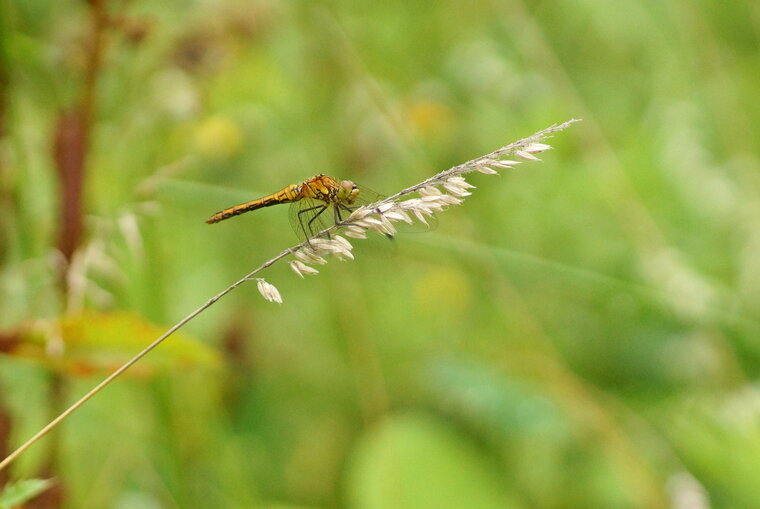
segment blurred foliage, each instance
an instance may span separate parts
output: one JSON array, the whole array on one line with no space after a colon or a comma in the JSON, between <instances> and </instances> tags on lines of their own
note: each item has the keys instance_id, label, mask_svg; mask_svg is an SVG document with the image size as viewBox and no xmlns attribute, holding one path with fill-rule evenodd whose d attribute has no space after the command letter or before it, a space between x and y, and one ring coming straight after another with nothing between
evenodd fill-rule
<instances>
[{"instance_id":1,"label":"blurred foliage","mask_svg":"<svg viewBox=\"0 0 760 509\"><path fill-rule=\"evenodd\" d=\"M20 506L40 493L49 487L51 483L50 480L30 479L5 486L0 493L0 509L12 509Z\"/></svg>"},{"instance_id":2,"label":"blurred foliage","mask_svg":"<svg viewBox=\"0 0 760 509\"><path fill-rule=\"evenodd\" d=\"M440 215L436 232L356 242L355 262L332 262L304 281L279 264L263 274L285 298L281 307L263 301L252 283L226 297L170 338L131 371L74 414L55 437L33 447L11 469L13 479L38 477L52 463L67 508L327 507L366 508L478 507L573 508L760 508L760 220L760 100L760 4L747 0L578 2L501 0L441 1L106 0L107 22L100 43L93 38L93 0L0 0L0 353L0 424L1 452L17 446L117 365L243 274L295 242L285 211L276 206L212 226L203 223L210 214L322 172L351 179L386 194L570 117L585 119L551 141L556 149L499 177L472 175L475 192L463 205ZM88 86L94 91L83 182L84 235L71 261L57 251L63 197L52 145L65 114L87 103ZM100 65L88 80L94 43L102 50Z\"/></svg>"},{"instance_id":3,"label":"blurred foliage","mask_svg":"<svg viewBox=\"0 0 760 509\"><path fill-rule=\"evenodd\" d=\"M29 359L53 369L72 375L90 375L97 372L109 374L140 350L165 332L163 328L147 322L138 315L121 311L99 312L90 310L82 313L62 315L59 321L36 323L22 329L19 337L4 349L7 354ZM220 360L216 351L178 331L162 349L133 368L131 374L151 375L158 368L174 372L184 366L193 368L218 367ZM55 355L53 351L59 343L60 355Z\"/></svg>"},{"instance_id":4,"label":"blurred foliage","mask_svg":"<svg viewBox=\"0 0 760 509\"><path fill-rule=\"evenodd\" d=\"M442 426L435 420L415 416L396 415L381 424L381 429L368 430L362 441L356 445L354 464L349 464L349 505L359 508L411 507L448 508L476 507L485 509L511 507L515 505L507 503L502 484L494 468L483 458L480 451Z\"/></svg>"}]
</instances>

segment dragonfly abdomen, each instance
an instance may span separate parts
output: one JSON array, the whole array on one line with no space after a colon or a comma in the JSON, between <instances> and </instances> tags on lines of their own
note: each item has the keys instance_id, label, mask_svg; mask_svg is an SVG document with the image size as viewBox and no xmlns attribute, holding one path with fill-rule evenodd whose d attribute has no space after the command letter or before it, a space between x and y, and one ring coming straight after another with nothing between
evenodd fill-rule
<instances>
[{"instance_id":1,"label":"dragonfly abdomen","mask_svg":"<svg viewBox=\"0 0 760 509\"><path fill-rule=\"evenodd\" d=\"M293 184L275 193L261 198L219 211L210 217L206 222L212 224L237 215L250 211L278 204L292 202L301 199L301 184Z\"/></svg>"}]
</instances>

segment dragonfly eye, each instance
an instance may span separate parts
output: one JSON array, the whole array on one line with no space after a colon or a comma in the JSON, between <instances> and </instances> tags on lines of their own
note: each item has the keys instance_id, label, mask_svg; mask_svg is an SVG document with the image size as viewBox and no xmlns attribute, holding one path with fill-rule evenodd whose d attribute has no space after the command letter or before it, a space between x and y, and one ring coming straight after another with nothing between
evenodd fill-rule
<instances>
[{"instance_id":1,"label":"dragonfly eye","mask_svg":"<svg viewBox=\"0 0 760 509\"><path fill-rule=\"evenodd\" d=\"M359 193L358 187L351 181L347 180L340 181L340 189L339 194L342 200L350 204L354 203Z\"/></svg>"}]
</instances>

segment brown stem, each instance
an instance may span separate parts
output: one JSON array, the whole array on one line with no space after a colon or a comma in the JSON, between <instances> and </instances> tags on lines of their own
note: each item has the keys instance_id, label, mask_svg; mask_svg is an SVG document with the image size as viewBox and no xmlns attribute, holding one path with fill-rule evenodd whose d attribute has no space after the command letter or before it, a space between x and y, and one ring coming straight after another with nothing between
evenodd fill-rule
<instances>
[{"instance_id":1,"label":"brown stem","mask_svg":"<svg viewBox=\"0 0 760 509\"><path fill-rule=\"evenodd\" d=\"M9 103L8 98L10 86L10 64L6 47L10 25L4 5L0 1L0 264L2 264L8 252L7 246L8 240L6 232L10 231L9 224L12 207L12 201L10 187L7 183L9 179L8 170L6 166L5 140L8 130L8 117L7 108Z\"/></svg>"},{"instance_id":2,"label":"brown stem","mask_svg":"<svg viewBox=\"0 0 760 509\"><path fill-rule=\"evenodd\" d=\"M106 0L88 0L90 7L90 14L92 22L92 37L88 54L81 108L83 118L86 130L89 131L96 107L96 101L97 85L99 74L102 64L106 41L105 37L109 22L108 14L106 8Z\"/></svg>"},{"instance_id":3,"label":"brown stem","mask_svg":"<svg viewBox=\"0 0 760 509\"><path fill-rule=\"evenodd\" d=\"M54 160L59 179L60 191L59 205L60 209L59 220L59 234L57 244L59 251L63 254L68 266L76 249L80 245L83 223L82 191L85 173L84 163L87 144L87 132L81 110L71 110L60 114L55 130L54 141ZM65 298L67 291L66 278L64 273L61 279L61 288Z\"/></svg>"},{"instance_id":4,"label":"brown stem","mask_svg":"<svg viewBox=\"0 0 760 509\"><path fill-rule=\"evenodd\" d=\"M81 241L83 225L83 208L82 192L86 176L86 159L91 139L91 132L96 109L97 84L102 64L108 20L106 8L106 0L89 0L92 31L88 49L82 96L79 105L60 114L55 130L53 155L60 182L60 221L59 236L57 245L68 264ZM68 291L65 276L61 279L61 286L65 297Z\"/></svg>"}]
</instances>

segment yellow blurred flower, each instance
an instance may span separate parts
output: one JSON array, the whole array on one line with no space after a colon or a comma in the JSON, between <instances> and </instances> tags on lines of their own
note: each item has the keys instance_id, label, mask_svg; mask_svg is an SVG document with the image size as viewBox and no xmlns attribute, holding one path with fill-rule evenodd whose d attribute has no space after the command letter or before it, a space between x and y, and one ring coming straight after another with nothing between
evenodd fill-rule
<instances>
[{"instance_id":1,"label":"yellow blurred flower","mask_svg":"<svg viewBox=\"0 0 760 509\"><path fill-rule=\"evenodd\" d=\"M444 133L448 132L452 124L452 119L453 115L451 109L445 104L441 102L432 100L418 100L408 105L407 112L408 121L413 130L420 135L425 136L439 136Z\"/></svg>"},{"instance_id":2,"label":"yellow blurred flower","mask_svg":"<svg viewBox=\"0 0 760 509\"><path fill-rule=\"evenodd\" d=\"M197 150L205 157L220 159L230 157L240 151L243 143L243 133L239 126L233 121L228 118L220 116L215 116L207 119L197 125L194 131L194 139Z\"/></svg>"},{"instance_id":3,"label":"yellow blurred flower","mask_svg":"<svg viewBox=\"0 0 760 509\"><path fill-rule=\"evenodd\" d=\"M418 281L414 293L416 306L421 313L430 313L433 309L436 316L447 316L455 319L468 312L472 299L472 287L470 281L462 271L454 267L441 266L430 269Z\"/></svg>"}]
</instances>

